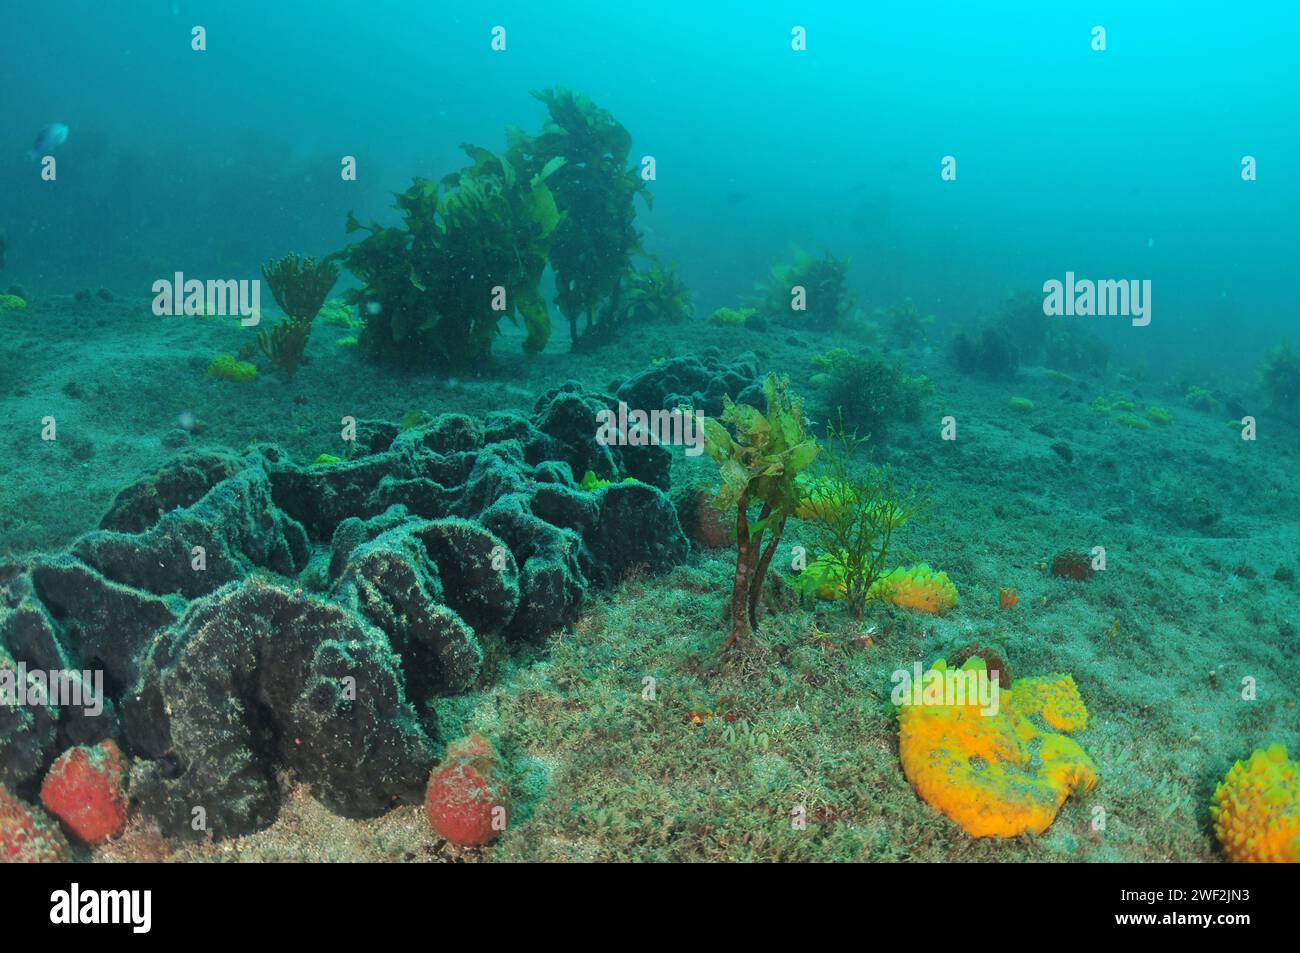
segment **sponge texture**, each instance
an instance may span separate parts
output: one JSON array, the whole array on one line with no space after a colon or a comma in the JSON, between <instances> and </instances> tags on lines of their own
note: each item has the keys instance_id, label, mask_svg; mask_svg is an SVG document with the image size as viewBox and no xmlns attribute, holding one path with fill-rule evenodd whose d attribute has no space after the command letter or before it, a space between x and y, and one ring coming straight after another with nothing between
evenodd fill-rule
<instances>
[{"instance_id":1,"label":"sponge texture","mask_svg":"<svg viewBox=\"0 0 1300 953\"><path fill-rule=\"evenodd\" d=\"M920 797L976 837L1013 837L1024 833L1041 834L1051 825L1064 801L1073 791L1090 791L1099 779L1094 763L1074 739L1039 726L1042 722L1066 729L1087 726L1087 713L1071 675L1054 675L1017 681L1000 693L995 714L966 697L963 704L907 704L900 707L900 755L905 775ZM984 659L973 655L957 672L949 671L942 659L926 674L929 679L984 671Z\"/></svg>"},{"instance_id":2,"label":"sponge texture","mask_svg":"<svg viewBox=\"0 0 1300 953\"><path fill-rule=\"evenodd\" d=\"M1210 809L1216 835L1230 860L1237 862L1300 862L1300 774L1295 763L1288 759L1286 748L1280 742L1265 749L1256 749L1247 761L1238 761L1215 790Z\"/></svg>"}]
</instances>

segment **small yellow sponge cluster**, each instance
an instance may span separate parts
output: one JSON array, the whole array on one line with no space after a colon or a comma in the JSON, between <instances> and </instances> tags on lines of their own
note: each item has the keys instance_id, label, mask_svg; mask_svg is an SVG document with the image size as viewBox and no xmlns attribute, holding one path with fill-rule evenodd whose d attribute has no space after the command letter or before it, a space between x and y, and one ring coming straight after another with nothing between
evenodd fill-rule
<instances>
[{"instance_id":1,"label":"small yellow sponge cluster","mask_svg":"<svg viewBox=\"0 0 1300 953\"><path fill-rule=\"evenodd\" d=\"M847 588L844 577L843 557L827 553L817 557L800 573L795 582L795 589L805 596L813 594L818 598L826 600L838 600L844 598Z\"/></svg>"},{"instance_id":2,"label":"small yellow sponge cluster","mask_svg":"<svg viewBox=\"0 0 1300 953\"><path fill-rule=\"evenodd\" d=\"M853 488L824 477L810 477L800 473L796 478L795 482L800 494L800 500L795 514L798 519L830 521L838 516L845 510L859 505L859 500Z\"/></svg>"},{"instance_id":3,"label":"small yellow sponge cluster","mask_svg":"<svg viewBox=\"0 0 1300 953\"><path fill-rule=\"evenodd\" d=\"M1087 729L1088 713L1072 676L1065 674L1022 678L1014 684L1018 709L1026 715L1040 715L1049 726L1059 731L1072 732Z\"/></svg>"},{"instance_id":4,"label":"small yellow sponge cluster","mask_svg":"<svg viewBox=\"0 0 1300 953\"><path fill-rule=\"evenodd\" d=\"M924 675L924 691L899 708L900 756L905 775L920 797L976 837L1013 837L1027 832L1037 835L1049 828L1065 799L1076 790L1091 791L1098 779L1096 765L1073 739L1038 726L1037 719L1067 730L1087 725L1087 713L1071 675L1054 675L1018 680L999 693L995 712L978 700L969 683L964 694L956 692L957 682L987 673L985 660L974 655L959 669L952 670L941 659ZM944 693L939 701L930 696L931 689Z\"/></svg>"},{"instance_id":5,"label":"small yellow sponge cluster","mask_svg":"<svg viewBox=\"0 0 1300 953\"><path fill-rule=\"evenodd\" d=\"M1264 749L1256 749L1247 761L1237 761L1214 792L1210 810L1216 834L1229 859L1235 862L1300 862L1300 771L1295 763L1288 759L1286 747L1279 743Z\"/></svg>"},{"instance_id":6,"label":"small yellow sponge cluster","mask_svg":"<svg viewBox=\"0 0 1300 953\"><path fill-rule=\"evenodd\" d=\"M881 577L872 585L868 595L868 600L880 600L933 614L941 613L957 604L958 598L955 586L944 572L934 572L928 565L922 564L906 569L900 567Z\"/></svg>"},{"instance_id":7,"label":"small yellow sponge cluster","mask_svg":"<svg viewBox=\"0 0 1300 953\"><path fill-rule=\"evenodd\" d=\"M257 378L257 369L255 364L237 359L234 355L222 354L214 358L209 367L209 375L216 378L239 382L248 382Z\"/></svg>"}]
</instances>

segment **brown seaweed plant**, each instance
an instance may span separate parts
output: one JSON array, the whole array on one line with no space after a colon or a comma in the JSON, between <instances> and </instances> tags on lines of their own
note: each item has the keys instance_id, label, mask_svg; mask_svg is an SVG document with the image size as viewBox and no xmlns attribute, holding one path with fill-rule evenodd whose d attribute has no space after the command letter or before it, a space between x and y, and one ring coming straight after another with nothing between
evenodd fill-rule
<instances>
[{"instance_id":1,"label":"brown seaweed plant","mask_svg":"<svg viewBox=\"0 0 1300 953\"><path fill-rule=\"evenodd\" d=\"M257 339L260 349L277 369L283 370L291 381L301 361L310 335L312 324L338 277L338 266L328 259L318 263L314 257L291 254L268 262L262 266L263 278L270 287L276 302L288 317L269 331L260 332Z\"/></svg>"},{"instance_id":2,"label":"brown seaweed plant","mask_svg":"<svg viewBox=\"0 0 1300 953\"><path fill-rule=\"evenodd\" d=\"M751 406L726 400L722 416L704 419L706 450L719 466L722 480L712 504L723 512L735 511L737 530L737 561L730 607L732 627L721 649L749 641L757 622L757 610L763 583L787 522L797 509L801 498L795 477L812 463L819 450L816 440L807 433L801 400L790 395L787 382L769 374L763 386L768 408L765 414ZM755 519L751 513L752 507L760 508Z\"/></svg>"}]
</instances>

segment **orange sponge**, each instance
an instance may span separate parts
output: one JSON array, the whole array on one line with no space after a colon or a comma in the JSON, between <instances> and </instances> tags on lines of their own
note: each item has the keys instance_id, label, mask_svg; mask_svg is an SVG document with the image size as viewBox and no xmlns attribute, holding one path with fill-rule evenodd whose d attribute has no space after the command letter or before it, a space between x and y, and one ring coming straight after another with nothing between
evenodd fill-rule
<instances>
[{"instance_id":1,"label":"orange sponge","mask_svg":"<svg viewBox=\"0 0 1300 953\"><path fill-rule=\"evenodd\" d=\"M1286 748L1280 742L1265 749L1256 749L1247 761L1238 761L1215 790L1210 809L1216 835L1230 860L1237 862L1300 862L1300 774L1295 763L1288 759Z\"/></svg>"},{"instance_id":2,"label":"orange sponge","mask_svg":"<svg viewBox=\"0 0 1300 953\"><path fill-rule=\"evenodd\" d=\"M1059 731L1072 732L1087 729L1088 715L1072 675L1054 675L1023 678L1015 682L1014 686L1018 709L1026 715L1040 715L1049 726Z\"/></svg>"},{"instance_id":3,"label":"orange sponge","mask_svg":"<svg viewBox=\"0 0 1300 953\"><path fill-rule=\"evenodd\" d=\"M1065 674L1018 680L998 695L996 713L966 695L961 704L904 704L899 708L900 756L906 777L923 800L958 823L972 836L1013 837L1026 832L1040 834L1049 827L1066 798L1076 790L1090 791L1099 779L1095 765L1074 739L1038 727L1037 719L1059 728L1085 727L1088 715L1072 678ZM957 672L977 674L985 668L984 659L973 655ZM956 676L941 659L925 678Z\"/></svg>"},{"instance_id":4,"label":"orange sponge","mask_svg":"<svg viewBox=\"0 0 1300 953\"><path fill-rule=\"evenodd\" d=\"M872 586L868 594L870 600L878 599L932 614L939 614L953 607L958 601L957 589L944 572L935 572L927 565L921 564L908 569L898 568L880 577Z\"/></svg>"}]
</instances>

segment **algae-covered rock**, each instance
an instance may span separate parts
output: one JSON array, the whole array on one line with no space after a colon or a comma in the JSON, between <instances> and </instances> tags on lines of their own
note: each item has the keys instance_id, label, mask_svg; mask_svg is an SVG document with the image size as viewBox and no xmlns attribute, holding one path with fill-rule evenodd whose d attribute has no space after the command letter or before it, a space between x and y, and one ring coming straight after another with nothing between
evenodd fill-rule
<instances>
[{"instance_id":1,"label":"algae-covered rock","mask_svg":"<svg viewBox=\"0 0 1300 953\"><path fill-rule=\"evenodd\" d=\"M482 425L477 419L464 414L444 414L434 419L431 425L421 431L421 443L438 454L475 450L484 445L484 435Z\"/></svg>"},{"instance_id":2,"label":"algae-covered rock","mask_svg":"<svg viewBox=\"0 0 1300 953\"><path fill-rule=\"evenodd\" d=\"M717 348L708 348L699 356L687 356L671 359L641 372L623 383L617 390L616 397L631 407L644 410L669 409L685 406L709 416L718 416L722 413L724 397L763 408L758 359L750 352L728 363L723 361Z\"/></svg>"},{"instance_id":3,"label":"algae-covered rock","mask_svg":"<svg viewBox=\"0 0 1300 953\"><path fill-rule=\"evenodd\" d=\"M648 443L644 445L619 445L602 443L598 438L600 411L606 411L618 415L619 401L609 396L587 393L576 382L570 382L546 392L535 404L534 424L539 430L559 441L560 456L575 474L591 471L603 479L620 480L628 476L662 489L668 489L671 454L667 448Z\"/></svg>"},{"instance_id":4,"label":"algae-covered rock","mask_svg":"<svg viewBox=\"0 0 1300 953\"><path fill-rule=\"evenodd\" d=\"M596 440L596 412L617 402L568 384L541 399L531 420L509 412L477 419L452 413L406 427L361 421L353 444L328 464L300 464L275 445L186 453L122 490L97 530L79 538L66 553L0 564L0 670L22 665L101 678L106 698L95 717L76 707L0 708L0 780L29 795L59 751L113 737L135 762L131 792L141 817L172 837L230 836L258 830L273 822L280 804L279 778L288 772L335 812L366 817L420 796L436 732L435 699L479 686L520 640L539 642L575 621L590 585L615 583L634 565L663 571L686 555L688 545L666 494L670 452L658 446L604 446ZM588 493L573 478L594 465L618 480Z\"/></svg>"},{"instance_id":5,"label":"algae-covered rock","mask_svg":"<svg viewBox=\"0 0 1300 953\"><path fill-rule=\"evenodd\" d=\"M166 658L147 675L163 704L170 746L166 757L140 763L133 772L130 793L139 811L170 837L234 836L261 829L273 821L280 806L276 772L290 767L330 809L350 817L374 816L395 804L418 801L432 760L429 735L406 696L400 661L384 634L334 603L250 580L232 585L194 604L179 625L161 635Z\"/></svg>"},{"instance_id":6,"label":"algae-covered rock","mask_svg":"<svg viewBox=\"0 0 1300 953\"><path fill-rule=\"evenodd\" d=\"M513 494L492 505L480 518L483 525L504 541L514 555L519 570L520 604L507 629L507 637L538 641L575 621L590 579L591 557L578 533L549 523L532 512L530 499L522 494Z\"/></svg>"},{"instance_id":7,"label":"algae-covered rock","mask_svg":"<svg viewBox=\"0 0 1300 953\"><path fill-rule=\"evenodd\" d=\"M37 557L28 564L10 564L0 574L0 665L18 674L21 664L31 686L45 701L9 709L10 717L0 719L15 731L27 729L37 733L31 738L10 737L13 747L3 739L8 733L0 726L0 777L6 773L30 775L53 754L46 739L56 739L59 747L95 743L114 734L117 714L111 697L134 678L136 654L157 626L169 624L174 615L155 597L110 582L70 557Z\"/></svg>"},{"instance_id":8,"label":"algae-covered rock","mask_svg":"<svg viewBox=\"0 0 1300 953\"><path fill-rule=\"evenodd\" d=\"M137 676L136 659L155 631L175 622L175 613L159 598L146 592L108 580L88 566L67 556L50 559L39 559L32 564L31 575L34 593L53 622L60 645L69 653L73 667L79 669L102 669L112 685L126 687Z\"/></svg>"},{"instance_id":9,"label":"algae-covered rock","mask_svg":"<svg viewBox=\"0 0 1300 953\"><path fill-rule=\"evenodd\" d=\"M135 481L120 492L99 524L101 529L138 534L156 524L163 514L171 510L193 505L218 483L232 476L248 465L246 460L228 451L203 450L182 454L151 473Z\"/></svg>"},{"instance_id":10,"label":"algae-covered rock","mask_svg":"<svg viewBox=\"0 0 1300 953\"><path fill-rule=\"evenodd\" d=\"M254 464L214 486L194 506L165 512L154 525L138 534L101 530L83 536L72 545L72 553L111 579L157 594L177 593L188 598L202 596L261 567L286 576L294 576L305 567L308 557L308 540L302 526L275 507L267 472Z\"/></svg>"},{"instance_id":11,"label":"algae-covered rock","mask_svg":"<svg viewBox=\"0 0 1300 953\"><path fill-rule=\"evenodd\" d=\"M390 507L377 516L364 520L357 517L350 517L341 522L334 531L331 542L331 553L328 568L328 578L332 583L343 572L353 550L398 525L411 519L411 514L404 506L396 505Z\"/></svg>"},{"instance_id":12,"label":"algae-covered rock","mask_svg":"<svg viewBox=\"0 0 1300 953\"><path fill-rule=\"evenodd\" d=\"M646 485L637 483L613 484L600 492L600 515L594 526L590 545L595 556L596 580L603 585L612 585L628 570L635 566L654 572L661 572L684 560L689 553L689 546L674 507L666 495Z\"/></svg>"},{"instance_id":13,"label":"algae-covered rock","mask_svg":"<svg viewBox=\"0 0 1300 953\"><path fill-rule=\"evenodd\" d=\"M520 601L519 571L513 555L501 539L476 522L454 518L417 523L410 531L436 566L444 589L444 601L482 637L495 636L504 630L512 619Z\"/></svg>"},{"instance_id":14,"label":"algae-covered rock","mask_svg":"<svg viewBox=\"0 0 1300 953\"><path fill-rule=\"evenodd\" d=\"M388 634L393 649L403 658L411 698L417 701L470 689L479 677L485 655L482 640L499 635L513 616L519 601L518 570L506 545L476 523L453 519L437 521L405 521L352 550L332 592L337 601L351 607Z\"/></svg>"},{"instance_id":15,"label":"algae-covered rock","mask_svg":"<svg viewBox=\"0 0 1300 953\"><path fill-rule=\"evenodd\" d=\"M410 469L402 454L391 450L324 467L299 466L287 460L270 468L270 478L274 503L293 519L302 525L312 539L327 539L342 521L350 517L366 518L375 515L373 506L369 504L370 497L384 479L394 475L405 475Z\"/></svg>"},{"instance_id":16,"label":"algae-covered rock","mask_svg":"<svg viewBox=\"0 0 1300 953\"><path fill-rule=\"evenodd\" d=\"M44 706L0 704L0 787L7 786L15 790L34 785L43 766L58 752L58 740L57 713ZM11 679L16 690L20 670L17 662L0 643L0 678L5 684Z\"/></svg>"}]
</instances>

